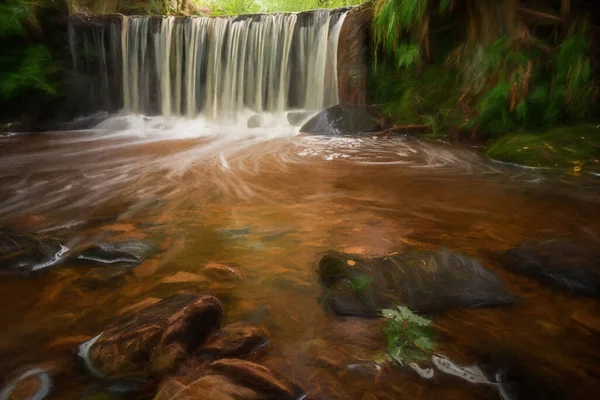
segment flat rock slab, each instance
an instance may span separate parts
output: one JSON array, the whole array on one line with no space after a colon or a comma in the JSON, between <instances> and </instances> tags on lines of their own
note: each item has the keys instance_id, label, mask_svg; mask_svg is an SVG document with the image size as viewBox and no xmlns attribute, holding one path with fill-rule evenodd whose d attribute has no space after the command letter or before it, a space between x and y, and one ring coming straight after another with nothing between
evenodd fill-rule
<instances>
[{"instance_id":1,"label":"flat rock slab","mask_svg":"<svg viewBox=\"0 0 600 400\"><path fill-rule=\"evenodd\" d=\"M154 247L148 243L137 240L128 240L126 241L101 243L97 243L85 249L74 257L77 262L92 263L90 264L127 267L131 267L139 265L149 256L154 252Z\"/></svg>"},{"instance_id":2,"label":"flat rock slab","mask_svg":"<svg viewBox=\"0 0 600 400\"><path fill-rule=\"evenodd\" d=\"M58 264L62 262L67 253L68 249L64 246L55 238L33 235L19 234L8 232L0 232L0 272L11 274L12 273L27 273L44 269Z\"/></svg>"},{"instance_id":3,"label":"flat rock slab","mask_svg":"<svg viewBox=\"0 0 600 400\"><path fill-rule=\"evenodd\" d=\"M124 378L160 375L174 367L177 362L195 351L219 327L223 309L218 299L212 296L197 296L181 294L167 298L137 312L127 315L116 321L105 330L89 350L89 360L94 369L107 378Z\"/></svg>"},{"instance_id":4,"label":"flat rock slab","mask_svg":"<svg viewBox=\"0 0 600 400\"><path fill-rule=\"evenodd\" d=\"M505 252L501 259L504 266L514 272L533 277L555 289L565 291L573 295L600 297L600 254L592 252L572 243L561 241L547 241L545 242L527 242Z\"/></svg>"},{"instance_id":5,"label":"flat rock slab","mask_svg":"<svg viewBox=\"0 0 600 400\"><path fill-rule=\"evenodd\" d=\"M411 250L404 253L374 258L362 258L356 255L334 252L327 253L318 263L318 273L324 289L323 299L328 307L336 314L346 316L375 317L381 316L381 309L403 304L415 312L428 313L438 313L453 309L504 305L514 303L514 298L505 291L502 283L496 275L482 266L476 259L443 249L434 251Z\"/></svg>"},{"instance_id":6,"label":"flat rock slab","mask_svg":"<svg viewBox=\"0 0 600 400\"><path fill-rule=\"evenodd\" d=\"M362 105L339 104L325 109L314 116L310 119L300 128L300 132L310 134L334 136L356 135L377 132L382 130L382 126L377 113L374 108Z\"/></svg>"}]
</instances>

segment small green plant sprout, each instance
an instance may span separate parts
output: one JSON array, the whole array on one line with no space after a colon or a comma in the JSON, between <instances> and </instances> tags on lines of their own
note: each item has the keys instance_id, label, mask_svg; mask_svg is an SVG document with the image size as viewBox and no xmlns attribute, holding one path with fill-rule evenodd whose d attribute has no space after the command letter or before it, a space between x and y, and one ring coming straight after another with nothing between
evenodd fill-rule
<instances>
[{"instance_id":1,"label":"small green plant sprout","mask_svg":"<svg viewBox=\"0 0 600 400\"><path fill-rule=\"evenodd\" d=\"M372 283L373 279L373 278L367 275L357 275L350 277L350 284L352 288L355 293L359 293L363 291L365 289Z\"/></svg>"},{"instance_id":2,"label":"small green plant sprout","mask_svg":"<svg viewBox=\"0 0 600 400\"><path fill-rule=\"evenodd\" d=\"M432 353L436 347L433 331L429 326L432 321L416 314L406 307L398 306L394 309L386 309L382 310L382 314L386 319L383 330L387 340L387 350L390 357L403 366L411 362L421 362L430 360Z\"/></svg>"}]
</instances>

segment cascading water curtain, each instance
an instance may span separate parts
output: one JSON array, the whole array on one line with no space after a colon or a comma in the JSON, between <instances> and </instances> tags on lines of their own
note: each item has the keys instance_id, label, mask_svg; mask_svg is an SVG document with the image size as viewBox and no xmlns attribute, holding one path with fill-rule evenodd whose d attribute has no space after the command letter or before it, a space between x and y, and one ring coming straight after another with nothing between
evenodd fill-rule
<instances>
[{"instance_id":1,"label":"cascading water curtain","mask_svg":"<svg viewBox=\"0 0 600 400\"><path fill-rule=\"evenodd\" d=\"M319 10L294 14L271 14L221 18L195 17L122 17L118 60L123 69L121 74L109 74L101 70L102 87L115 86L122 88L122 101L125 112L152 115L196 117L200 114L207 118L218 120L234 120L245 108L257 112L280 112L292 109L319 109L338 103L337 74L337 56L339 35L346 13L341 10ZM107 65L112 57L117 57L114 44L110 45L111 50L107 51L107 42L117 39L112 27L110 36L102 31L89 36L94 40L94 45L101 50L101 65ZM72 28L70 34L72 52L75 45L78 29ZM119 85L108 85L106 79L120 80ZM74 63L81 64L79 58L74 54Z\"/></svg>"}]
</instances>

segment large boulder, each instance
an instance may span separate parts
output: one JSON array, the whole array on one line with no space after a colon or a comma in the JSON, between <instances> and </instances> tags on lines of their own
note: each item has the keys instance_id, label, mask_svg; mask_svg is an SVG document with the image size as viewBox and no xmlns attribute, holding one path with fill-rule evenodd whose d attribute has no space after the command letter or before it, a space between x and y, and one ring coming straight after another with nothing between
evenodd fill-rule
<instances>
[{"instance_id":1,"label":"large boulder","mask_svg":"<svg viewBox=\"0 0 600 400\"><path fill-rule=\"evenodd\" d=\"M80 347L80 354L93 374L112 379L160 375L174 367L178 361L195 352L220 325L223 308L218 299L212 296L197 296L181 294L167 298L140 311L126 316L116 321L98 336Z\"/></svg>"},{"instance_id":2,"label":"large boulder","mask_svg":"<svg viewBox=\"0 0 600 400\"><path fill-rule=\"evenodd\" d=\"M332 136L355 135L377 132L382 130L382 124L375 108L362 105L339 104L325 109L314 116L303 125L300 129L302 133Z\"/></svg>"},{"instance_id":3,"label":"large boulder","mask_svg":"<svg viewBox=\"0 0 600 400\"><path fill-rule=\"evenodd\" d=\"M503 264L510 270L517 273L533 277L546 284L556 289L568 292L578 296L600 296L600 254L585 249L572 243L561 241L546 241L544 242L527 242L505 252L501 259Z\"/></svg>"},{"instance_id":4,"label":"large boulder","mask_svg":"<svg viewBox=\"0 0 600 400\"><path fill-rule=\"evenodd\" d=\"M411 250L404 253L374 258L363 258L343 253L331 252L322 257L318 265L318 273L324 288L323 300L335 314L347 316L376 317L381 316L381 309L397 305L404 305L414 311L424 313L437 313L452 309L503 305L512 303L515 299L506 292L499 278L473 258L442 249L434 251Z\"/></svg>"},{"instance_id":5,"label":"large boulder","mask_svg":"<svg viewBox=\"0 0 600 400\"><path fill-rule=\"evenodd\" d=\"M29 234L19 234L8 232L0 232L0 272L7 273L28 273L34 271L38 271L53 266L63 262L69 249L61 244L57 239Z\"/></svg>"}]
</instances>

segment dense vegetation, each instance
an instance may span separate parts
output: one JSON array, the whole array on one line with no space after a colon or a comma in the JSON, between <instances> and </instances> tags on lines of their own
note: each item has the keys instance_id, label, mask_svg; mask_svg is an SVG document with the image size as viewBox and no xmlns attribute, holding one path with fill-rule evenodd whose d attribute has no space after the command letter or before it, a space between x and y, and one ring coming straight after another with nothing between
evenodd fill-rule
<instances>
[{"instance_id":1,"label":"dense vegetation","mask_svg":"<svg viewBox=\"0 0 600 400\"><path fill-rule=\"evenodd\" d=\"M397 123L421 121L432 125L434 131L448 133L455 137L465 131L474 141L495 139L509 133L541 131L556 125L574 124L593 119L598 111L598 81L593 77L597 64L591 44L597 29L592 23L585 1L449 0L432 1L422 0L377 0L375 4L372 34L374 50L369 88L371 101L381 104ZM595 148L588 161L595 161L600 155ZM581 145L595 147L595 142ZM572 139L586 136L573 134ZM598 136L596 132L587 136Z\"/></svg>"},{"instance_id":2,"label":"dense vegetation","mask_svg":"<svg viewBox=\"0 0 600 400\"><path fill-rule=\"evenodd\" d=\"M47 29L58 11L67 6L63 3L50 0L33 2L21 0L8 0L0 4L0 47L2 51L0 58L0 108L2 112L2 117L19 112L28 112L43 104L57 94L58 87L56 74L58 67L53 58L53 53L59 53L64 44L60 36L48 34Z\"/></svg>"}]
</instances>

